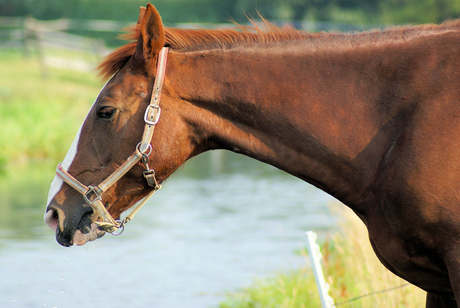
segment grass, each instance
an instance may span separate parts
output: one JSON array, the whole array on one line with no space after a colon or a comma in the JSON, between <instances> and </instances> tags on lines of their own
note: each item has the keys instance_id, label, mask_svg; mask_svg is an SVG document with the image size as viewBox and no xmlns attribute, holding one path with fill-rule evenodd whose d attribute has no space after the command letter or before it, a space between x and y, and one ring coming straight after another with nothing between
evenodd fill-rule
<instances>
[{"instance_id":1,"label":"grass","mask_svg":"<svg viewBox=\"0 0 460 308\"><path fill-rule=\"evenodd\" d=\"M0 51L0 129L2 138L0 138L0 171L5 172L9 167L26 164L30 161L53 161L53 164L64 157L80 125L102 86L102 82L96 79L96 72L79 72L62 69L55 69L49 68L49 78L42 78L39 63L35 57L25 58L19 51Z\"/></svg>"},{"instance_id":2,"label":"grass","mask_svg":"<svg viewBox=\"0 0 460 308\"><path fill-rule=\"evenodd\" d=\"M354 307L384 307L399 308L424 307L426 294L425 292L392 274L379 262L370 245L367 235L367 231L362 222L348 209L343 206L337 207L333 209L341 224L341 232L329 237L321 247L321 251L323 255L323 269L326 280L331 287L329 293L339 307L347 308ZM319 296L313 274L307 265L304 269L288 273L281 273L269 278L257 280L250 286L241 291L228 294L227 298L220 304L220 308L296 308L321 307ZM372 294L349 302L348 301L366 294ZM393 289L387 292L377 293L376 292ZM307 253L302 251L303 255L307 257Z\"/></svg>"}]
</instances>

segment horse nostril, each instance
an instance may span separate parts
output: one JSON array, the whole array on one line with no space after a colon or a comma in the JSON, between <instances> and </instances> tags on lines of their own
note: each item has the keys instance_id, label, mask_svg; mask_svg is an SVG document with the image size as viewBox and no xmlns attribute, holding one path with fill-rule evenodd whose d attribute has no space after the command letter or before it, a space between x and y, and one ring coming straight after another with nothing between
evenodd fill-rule
<instances>
[{"instance_id":1,"label":"horse nostril","mask_svg":"<svg viewBox=\"0 0 460 308\"><path fill-rule=\"evenodd\" d=\"M58 218L59 218L58 215L57 211L50 209L45 214L44 218L45 222L52 230L56 231L57 228L59 223Z\"/></svg>"},{"instance_id":2,"label":"horse nostril","mask_svg":"<svg viewBox=\"0 0 460 308\"><path fill-rule=\"evenodd\" d=\"M81 219L77 227L77 230L79 230L83 233L81 234L87 234L91 232L91 226L92 222L91 217L93 213L93 212L92 208L91 210L84 214Z\"/></svg>"},{"instance_id":3,"label":"horse nostril","mask_svg":"<svg viewBox=\"0 0 460 308\"><path fill-rule=\"evenodd\" d=\"M91 230L90 226L84 226L81 230L81 231L83 234L87 234L87 233L91 232Z\"/></svg>"}]
</instances>

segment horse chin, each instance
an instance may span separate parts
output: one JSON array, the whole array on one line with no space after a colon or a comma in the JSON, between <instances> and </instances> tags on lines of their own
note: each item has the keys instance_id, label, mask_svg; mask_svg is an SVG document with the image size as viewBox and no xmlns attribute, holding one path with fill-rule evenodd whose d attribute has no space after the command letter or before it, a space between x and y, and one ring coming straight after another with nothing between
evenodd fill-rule
<instances>
[{"instance_id":1,"label":"horse chin","mask_svg":"<svg viewBox=\"0 0 460 308\"><path fill-rule=\"evenodd\" d=\"M79 230L76 231L73 238L73 243L79 246L83 245L88 242L93 241L105 235L105 231L103 231L99 230L97 224L92 222L91 226L91 230L89 232L85 233Z\"/></svg>"}]
</instances>

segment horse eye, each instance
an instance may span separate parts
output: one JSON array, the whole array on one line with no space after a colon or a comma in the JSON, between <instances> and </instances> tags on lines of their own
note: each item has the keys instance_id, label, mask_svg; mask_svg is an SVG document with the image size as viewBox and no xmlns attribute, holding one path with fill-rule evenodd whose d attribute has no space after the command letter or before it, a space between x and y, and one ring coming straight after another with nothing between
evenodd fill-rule
<instances>
[{"instance_id":1,"label":"horse eye","mask_svg":"<svg viewBox=\"0 0 460 308\"><path fill-rule=\"evenodd\" d=\"M104 107L100 109L99 109L97 113L97 115L99 118L108 119L112 118L116 111L116 109L111 107Z\"/></svg>"}]
</instances>

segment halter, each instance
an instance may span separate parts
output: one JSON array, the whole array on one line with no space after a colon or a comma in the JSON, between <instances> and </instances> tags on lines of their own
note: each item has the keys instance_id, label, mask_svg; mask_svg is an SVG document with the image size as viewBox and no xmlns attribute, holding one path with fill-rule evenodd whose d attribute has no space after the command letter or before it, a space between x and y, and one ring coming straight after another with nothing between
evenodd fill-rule
<instances>
[{"instance_id":1,"label":"halter","mask_svg":"<svg viewBox=\"0 0 460 308\"><path fill-rule=\"evenodd\" d=\"M124 230L124 225L133 218L136 213L157 190L161 188L155 177L155 171L148 166L149 160L149 156L152 150L151 141L155 127L160 118L161 110L159 105L165 76L168 48L164 47L160 52L154 86L150 103L147 107L144 116L145 126L141 142L137 145L133 154L127 158L125 162L103 181L98 186L86 186L80 182L62 168L61 164L58 165L56 173L63 181L82 194L84 199L99 215L102 220L95 222L99 229L110 233L114 235L120 235ZM113 185L140 161L145 165L145 170L143 174L148 184L153 190L136 206L132 212L121 221L114 219L107 210L102 201L102 194ZM121 231L115 233L119 228Z\"/></svg>"}]
</instances>

